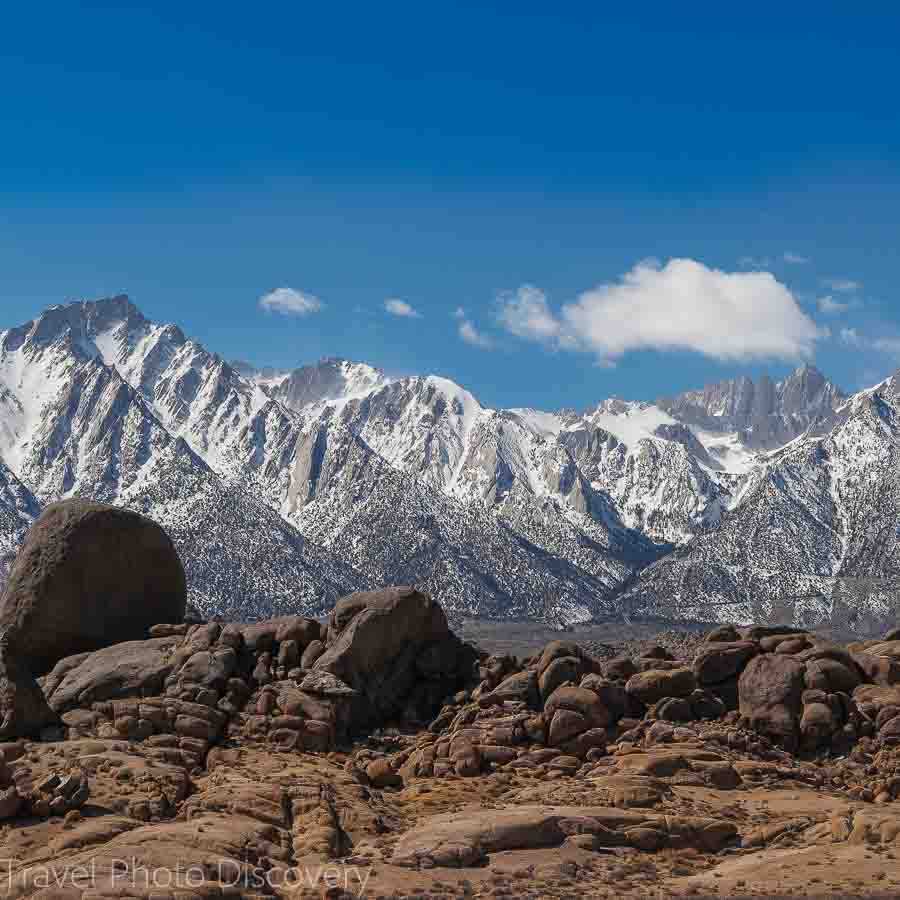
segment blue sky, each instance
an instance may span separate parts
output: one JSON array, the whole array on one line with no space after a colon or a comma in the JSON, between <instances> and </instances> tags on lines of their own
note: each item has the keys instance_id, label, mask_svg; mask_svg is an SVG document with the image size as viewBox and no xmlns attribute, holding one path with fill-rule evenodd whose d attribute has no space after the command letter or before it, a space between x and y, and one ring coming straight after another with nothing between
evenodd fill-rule
<instances>
[{"instance_id":1,"label":"blue sky","mask_svg":"<svg viewBox=\"0 0 900 900\"><path fill-rule=\"evenodd\" d=\"M223 355L286 367L330 354L366 360L397 373L436 372L458 380L491 405L581 406L613 394L645 399L740 373L779 375L806 358L849 389L876 381L900 366L900 125L896 95L900 12L850 14L848 4L756 5L737 16L718 4L646 4L612 12L606 4L390 4L264 4L196 3L147 6L54 3L5 9L0 44L0 325L23 322L51 303L124 291L154 320L173 321ZM295 291L265 309L259 300L278 287ZM390 299L407 305L417 316L389 313Z\"/></svg>"}]
</instances>

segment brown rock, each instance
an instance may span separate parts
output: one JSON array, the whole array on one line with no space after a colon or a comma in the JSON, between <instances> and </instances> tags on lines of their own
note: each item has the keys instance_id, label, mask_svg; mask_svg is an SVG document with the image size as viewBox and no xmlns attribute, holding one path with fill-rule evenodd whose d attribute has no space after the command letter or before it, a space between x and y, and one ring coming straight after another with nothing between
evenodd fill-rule
<instances>
[{"instance_id":1,"label":"brown rock","mask_svg":"<svg viewBox=\"0 0 900 900\"><path fill-rule=\"evenodd\" d=\"M754 729L761 733L779 740L796 738L801 710L801 696L804 689L804 665L794 657L775 654L763 654L750 660L739 679L740 711Z\"/></svg>"},{"instance_id":2,"label":"brown rock","mask_svg":"<svg viewBox=\"0 0 900 900\"><path fill-rule=\"evenodd\" d=\"M564 686L559 688L550 696L545 705L544 712L546 716L551 717L555 715L556 711L566 709L580 714L589 723L589 727L606 727L612 720L612 713L597 694L587 688Z\"/></svg>"},{"instance_id":3,"label":"brown rock","mask_svg":"<svg viewBox=\"0 0 900 900\"><path fill-rule=\"evenodd\" d=\"M685 668L670 670L659 670L655 669L639 673L631 677L626 684L625 689L627 693L646 705L651 705L666 697L685 697L690 695L697 686L693 670Z\"/></svg>"},{"instance_id":4,"label":"brown rock","mask_svg":"<svg viewBox=\"0 0 900 900\"><path fill-rule=\"evenodd\" d=\"M741 641L739 642L718 642L702 644L692 663L693 671L699 684L706 685L722 682L739 675L749 660L759 652L760 645L751 641Z\"/></svg>"},{"instance_id":5,"label":"brown rock","mask_svg":"<svg viewBox=\"0 0 900 900\"><path fill-rule=\"evenodd\" d=\"M83 500L66 500L47 507L28 533L14 563L0 605L0 631L9 631L17 652L37 674L48 671L60 658L147 636L150 628L160 622L179 623L186 613L186 582L183 568L169 537L156 523L129 510Z\"/></svg>"}]
</instances>

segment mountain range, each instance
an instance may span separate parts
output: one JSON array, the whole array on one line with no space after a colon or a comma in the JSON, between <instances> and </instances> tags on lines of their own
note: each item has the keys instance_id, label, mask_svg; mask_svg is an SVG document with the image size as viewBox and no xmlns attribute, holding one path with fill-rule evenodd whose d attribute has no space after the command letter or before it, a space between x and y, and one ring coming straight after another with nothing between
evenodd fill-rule
<instances>
[{"instance_id":1,"label":"mountain range","mask_svg":"<svg viewBox=\"0 0 900 900\"><path fill-rule=\"evenodd\" d=\"M393 583L415 583L435 593L452 617L531 618L561 625L619 617L748 621L784 616L807 625L834 621L859 630L894 616L893 597L900 582L897 536L900 507L900 384L895 377L849 397L814 368L804 365L782 381L738 379L648 402L608 398L585 410L490 409L451 380L433 375L395 378L364 363L329 358L288 372L227 361L186 336L176 325L152 323L124 296L54 306L32 321L0 333L0 552L7 562L42 505L62 497L87 496L141 510L167 527L186 565L193 603L206 614L251 618L293 611L316 615L347 591Z\"/></svg>"}]
</instances>

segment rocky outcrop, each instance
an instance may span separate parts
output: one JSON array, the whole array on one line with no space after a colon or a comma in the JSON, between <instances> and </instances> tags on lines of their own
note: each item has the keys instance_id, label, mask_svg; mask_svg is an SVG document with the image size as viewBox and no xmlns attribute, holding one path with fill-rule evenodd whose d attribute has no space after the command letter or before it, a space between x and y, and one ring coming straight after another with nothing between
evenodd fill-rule
<instances>
[{"instance_id":1,"label":"rocky outcrop","mask_svg":"<svg viewBox=\"0 0 900 900\"><path fill-rule=\"evenodd\" d=\"M351 595L337 603L328 620L326 650L313 662L313 671L331 674L355 691L353 722L357 728L394 717L406 710L410 718L423 718L459 683L469 678L478 655L451 633L442 607L429 596L409 587L399 587Z\"/></svg>"},{"instance_id":2,"label":"rocky outcrop","mask_svg":"<svg viewBox=\"0 0 900 900\"><path fill-rule=\"evenodd\" d=\"M682 882L773 851L856 847L895 846L900 838L900 818L889 807L900 795L900 689L891 641L863 642L844 648L811 633L779 628L719 628L692 655L660 645L600 659L572 641L553 641L529 659L480 651L452 635L439 605L422 591L407 587L352 595L341 599L325 625L297 615L249 623L156 623L145 638L66 656L36 682L28 671L15 671L6 683L29 691L7 694L10 716L41 722L37 740L0 741L0 819L14 897L38 896L48 858L88 870L92 894L150 898L121 864L163 873L171 893L205 897L278 895L288 881L333 864L348 878L374 878L367 892L383 896L472 895L472 879L503 888L505 865L516 865L513 896L609 896L645 896L648 888L679 892ZM315 883L297 896L347 896ZM625 863L648 877L625 878ZM3 661L16 661L8 643Z\"/></svg>"},{"instance_id":3,"label":"rocky outcrop","mask_svg":"<svg viewBox=\"0 0 900 900\"><path fill-rule=\"evenodd\" d=\"M889 806L900 791L900 684L870 684L864 664L876 645L845 650L809 634L741 633L703 643L692 661L653 647L642 655L596 658L573 642L554 641L530 659L481 653L453 638L429 597L410 588L346 597L325 627L301 616L251 623L163 624L151 628L152 637L64 658L39 682L51 709L61 717L62 728L37 742L0 743L0 815L15 826L4 833L21 897L36 892L43 858L33 848L40 845L68 866L87 865L101 897L131 876L113 869L122 858L167 873L172 885L201 896L248 893L331 864L347 878L370 877L376 895L465 894L503 878L505 859L517 860L516 896L577 896L560 888L569 876L578 897L602 896L610 884L619 896L644 896L650 884L673 891L685 880L776 849L889 845L900 828ZM652 880L629 881L617 873L626 860L652 871ZM740 685L740 708L729 709L714 691L731 682ZM178 881L192 865L199 874L191 886ZM357 714L374 702L381 718ZM704 788L702 804L695 803L691 788ZM427 711L433 717L427 727L415 723Z\"/></svg>"}]
</instances>

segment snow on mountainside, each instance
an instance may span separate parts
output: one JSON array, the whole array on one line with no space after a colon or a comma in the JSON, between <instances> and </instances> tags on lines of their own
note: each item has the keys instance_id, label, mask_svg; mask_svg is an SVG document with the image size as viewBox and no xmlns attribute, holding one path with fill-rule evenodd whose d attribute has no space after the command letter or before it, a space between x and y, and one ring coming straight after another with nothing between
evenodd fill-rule
<instances>
[{"instance_id":1,"label":"snow on mountainside","mask_svg":"<svg viewBox=\"0 0 900 900\"><path fill-rule=\"evenodd\" d=\"M707 386L701 391L691 391L657 401L660 407L687 424L712 431L737 432L748 447L760 449L775 449L809 430L825 431L833 424L835 412L848 398L812 366L803 365L784 380L776 383L765 375L756 383L746 377Z\"/></svg>"},{"instance_id":2,"label":"snow on mountainside","mask_svg":"<svg viewBox=\"0 0 900 900\"><path fill-rule=\"evenodd\" d=\"M881 610L890 602L881 586L900 576L895 560L897 418L894 381L849 399L814 369L804 366L782 381L738 379L646 404L611 398L584 412L489 409L458 384L434 375L394 378L364 363L329 358L288 372L227 362L171 326L152 323L124 296L52 307L34 321L0 334L0 554L15 546L42 503L64 496L90 496L139 508L169 527L186 563L194 600L206 610L245 618L293 609L320 611L346 590L412 581L430 588L452 615L543 618L562 623L618 614L705 618L761 618L786 601L797 618L836 616L838 608Z\"/></svg>"},{"instance_id":3,"label":"snow on mountainside","mask_svg":"<svg viewBox=\"0 0 900 900\"><path fill-rule=\"evenodd\" d=\"M0 460L0 524L4 548L17 544L26 525L38 513L38 504L69 496L85 496L121 504L146 512L166 526L179 548L191 583L192 599L204 609L255 615L291 609L318 610L340 594L366 583L357 573L312 545L278 515L239 486L225 484L191 448L165 428L148 402L112 367L105 364L99 346L109 346L106 333L97 330L97 305L56 307L32 323L0 334ZM101 313L122 312L125 319L111 318L118 325L140 324L128 306L113 300Z\"/></svg>"},{"instance_id":4,"label":"snow on mountainside","mask_svg":"<svg viewBox=\"0 0 900 900\"><path fill-rule=\"evenodd\" d=\"M827 622L872 630L897 619L900 581L900 549L897 542L900 519L900 389L897 375L873 389L856 394L835 411L835 427L824 436L799 437L774 454L748 479L737 507L725 516L720 528L702 536L646 569L622 598L623 608L638 616L663 611L666 616L728 620L792 619L811 625Z\"/></svg>"}]
</instances>

